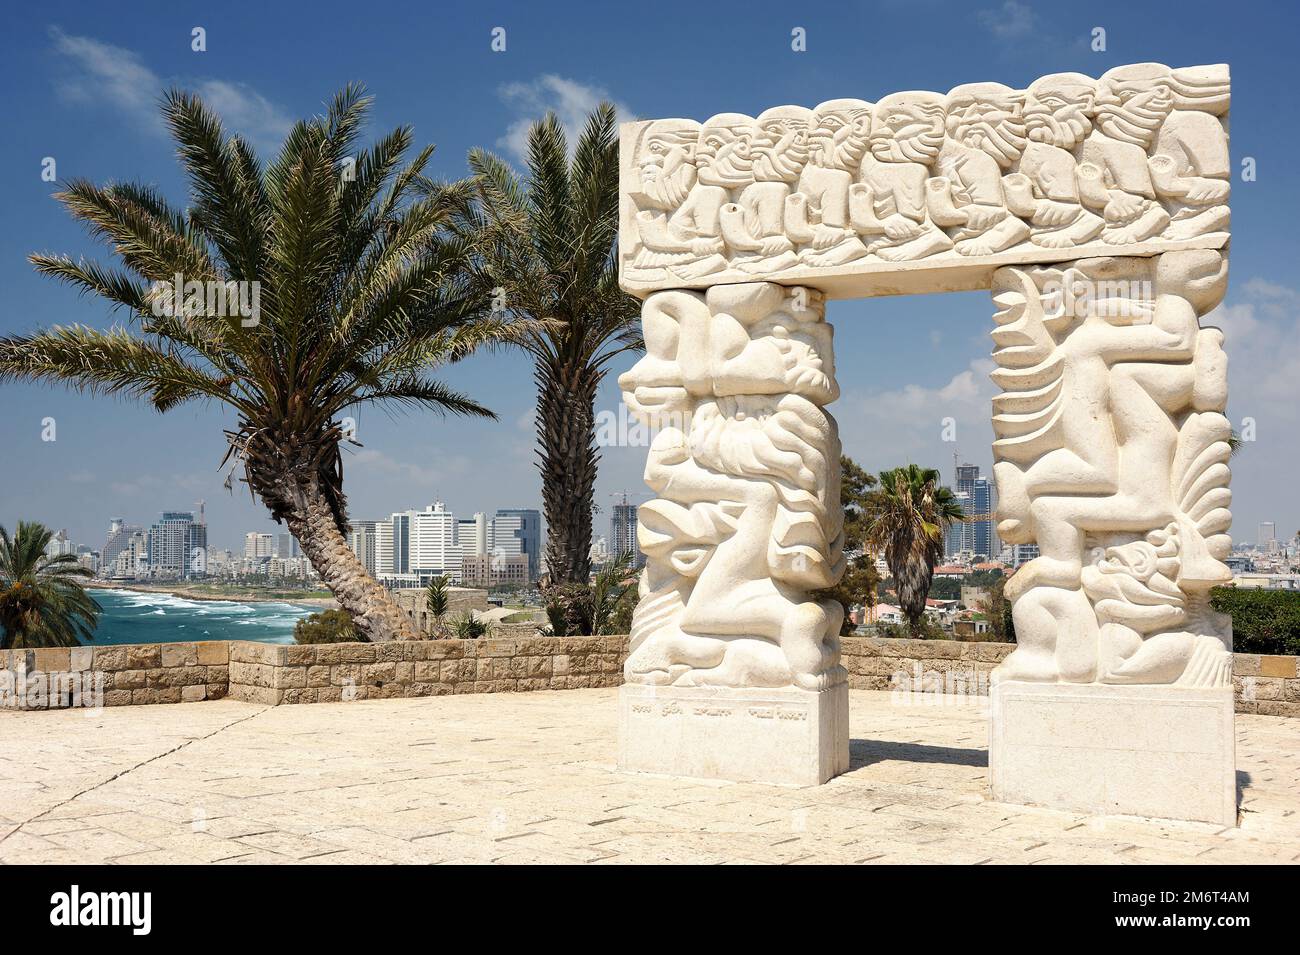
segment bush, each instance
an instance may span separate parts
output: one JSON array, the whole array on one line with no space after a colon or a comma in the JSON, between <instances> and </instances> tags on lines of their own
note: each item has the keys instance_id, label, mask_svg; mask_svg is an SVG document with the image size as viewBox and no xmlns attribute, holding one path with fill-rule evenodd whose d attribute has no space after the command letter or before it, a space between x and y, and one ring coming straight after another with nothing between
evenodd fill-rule
<instances>
[{"instance_id":1,"label":"bush","mask_svg":"<svg viewBox=\"0 0 1300 955\"><path fill-rule=\"evenodd\" d=\"M466 611L463 615L451 621L451 629L457 639L476 639L490 635L493 628L491 622L477 618L472 611Z\"/></svg>"},{"instance_id":2,"label":"bush","mask_svg":"<svg viewBox=\"0 0 1300 955\"><path fill-rule=\"evenodd\" d=\"M299 644L320 644L354 642L369 642L356 631L350 613L341 609L331 609L311 614L297 621L294 630L295 641Z\"/></svg>"},{"instance_id":3,"label":"bush","mask_svg":"<svg viewBox=\"0 0 1300 955\"><path fill-rule=\"evenodd\" d=\"M1269 590L1229 588L1216 588L1211 591L1211 606L1217 611L1231 615L1233 623L1233 649L1238 652L1263 654L1300 655L1300 592Z\"/></svg>"}]
</instances>

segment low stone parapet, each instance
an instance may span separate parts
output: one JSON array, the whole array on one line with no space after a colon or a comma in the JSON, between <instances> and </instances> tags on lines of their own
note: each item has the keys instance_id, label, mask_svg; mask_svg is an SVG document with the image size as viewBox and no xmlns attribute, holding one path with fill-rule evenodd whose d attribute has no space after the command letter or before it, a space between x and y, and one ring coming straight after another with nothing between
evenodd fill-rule
<instances>
[{"instance_id":1,"label":"low stone parapet","mask_svg":"<svg viewBox=\"0 0 1300 955\"><path fill-rule=\"evenodd\" d=\"M229 697L265 705L473 693L566 689L621 685L628 637L526 637L375 643L277 645L243 641L181 643L0 651L0 708L40 709L64 707L188 702ZM851 637L842 640L842 656L850 688L975 696L987 696L991 672L1015 647L1007 643ZM1296 657L1238 653L1233 663L1236 712L1300 718L1300 682Z\"/></svg>"},{"instance_id":2,"label":"low stone parapet","mask_svg":"<svg viewBox=\"0 0 1300 955\"><path fill-rule=\"evenodd\" d=\"M622 684L622 663L626 653L626 636L558 638L548 637L277 646L242 642L232 646L230 668L230 697L268 705L368 699L616 686Z\"/></svg>"},{"instance_id":3,"label":"low stone parapet","mask_svg":"<svg viewBox=\"0 0 1300 955\"><path fill-rule=\"evenodd\" d=\"M232 643L224 641L196 642L0 651L0 708L42 709L192 702L225 697L229 683L228 664Z\"/></svg>"}]
</instances>

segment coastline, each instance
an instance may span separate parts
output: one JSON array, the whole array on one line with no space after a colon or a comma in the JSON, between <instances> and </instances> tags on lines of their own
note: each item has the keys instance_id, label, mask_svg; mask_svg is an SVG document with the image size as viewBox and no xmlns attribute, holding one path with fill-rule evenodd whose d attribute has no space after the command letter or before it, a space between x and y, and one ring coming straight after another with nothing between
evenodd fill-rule
<instances>
[{"instance_id":1,"label":"coastline","mask_svg":"<svg viewBox=\"0 0 1300 955\"><path fill-rule=\"evenodd\" d=\"M189 587L133 581L112 582L102 581L88 581L83 584L89 589L120 590L170 595L188 600L201 601L252 603L285 603L321 609L335 609L339 606L333 597L295 596L272 595L254 590L233 590L227 593L214 593L208 590L199 590Z\"/></svg>"}]
</instances>

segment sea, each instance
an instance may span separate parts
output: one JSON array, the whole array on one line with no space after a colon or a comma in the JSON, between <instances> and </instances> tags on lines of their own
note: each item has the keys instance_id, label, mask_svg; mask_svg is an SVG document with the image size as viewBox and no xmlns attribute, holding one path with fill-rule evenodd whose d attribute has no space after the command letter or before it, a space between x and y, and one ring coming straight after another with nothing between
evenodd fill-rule
<instances>
[{"instance_id":1,"label":"sea","mask_svg":"<svg viewBox=\"0 0 1300 955\"><path fill-rule=\"evenodd\" d=\"M246 640L286 644L293 643L293 629L296 621L320 608L284 602L259 601L193 600L169 594L119 589L94 588L88 591L103 608L91 646L214 640Z\"/></svg>"}]
</instances>

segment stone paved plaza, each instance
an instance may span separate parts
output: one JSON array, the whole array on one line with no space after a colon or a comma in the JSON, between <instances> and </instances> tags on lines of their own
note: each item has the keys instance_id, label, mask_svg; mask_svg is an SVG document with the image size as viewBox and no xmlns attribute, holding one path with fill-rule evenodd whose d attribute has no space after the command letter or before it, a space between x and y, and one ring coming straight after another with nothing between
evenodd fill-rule
<instances>
[{"instance_id":1,"label":"stone paved plaza","mask_svg":"<svg viewBox=\"0 0 1300 955\"><path fill-rule=\"evenodd\" d=\"M1236 718L1243 821L1238 829L1113 817L1100 818L993 803L987 799L987 722L980 702L899 706L885 692L851 691L851 771L821 788L787 788L624 775L616 771L616 689L591 689L267 707L232 701L74 711L0 713L0 862L9 863L571 863L1158 863L1286 863L1300 861L1300 720L1247 714Z\"/></svg>"}]
</instances>

